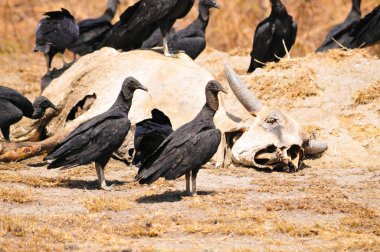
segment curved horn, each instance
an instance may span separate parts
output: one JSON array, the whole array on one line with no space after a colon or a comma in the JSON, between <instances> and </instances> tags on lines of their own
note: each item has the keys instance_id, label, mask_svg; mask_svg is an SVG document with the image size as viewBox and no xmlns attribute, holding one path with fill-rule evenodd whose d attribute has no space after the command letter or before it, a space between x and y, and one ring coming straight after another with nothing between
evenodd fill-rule
<instances>
[{"instance_id":1,"label":"curved horn","mask_svg":"<svg viewBox=\"0 0 380 252\"><path fill-rule=\"evenodd\" d=\"M247 87L238 76L234 70L226 63L225 66L225 74L226 74L229 85L235 95L240 102L248 111L248 112L254 116L256 116L258 112L262 109L263 106L259 100L251 93Z\"/></svg>"},{"instance_id":2,"label":"curved horn","mask_svg":"<svg viewBox=\"0 0 380 252\"><path fill-rule=\"evenodd\" d=\"M316 155L320 154L328 149L328 145L326 142L318 141L314 139L313 139L305 142L304 146L305 154L310 155Z\"/></svg>"}]
</instances>

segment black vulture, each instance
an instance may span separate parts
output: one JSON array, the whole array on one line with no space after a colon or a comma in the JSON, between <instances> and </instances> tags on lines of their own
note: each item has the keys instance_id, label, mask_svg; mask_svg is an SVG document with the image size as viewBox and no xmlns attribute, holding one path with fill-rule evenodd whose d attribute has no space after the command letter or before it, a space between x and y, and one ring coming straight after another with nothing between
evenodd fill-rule
<instances>
[{"instance_id":1,"label":"black vulture","mask_svg":"<svg viewBox=\"0 0 380 252\"><path fill-rule=\"evenodd\" d=\"M291 15L288 15L286 8L280 0L271 0L271 13L269 17L260 22L256 29L254 37L253 46L251 53L251 62L248 71L249 73L253 72L256 68L264 66L265 63L270 62L278 62L292 47L296 40L297 26Z\"/></svg>"},{"instance_id":2,"label":"black vulture","mask_svg":"<svg viewBox=\"0 0 380 252\"><path fill-rule=\"evenodd\" d=\"M346 18L344 22L337 25L330 31L322 44L316 51L319 52L327 51L327 50L335 48L339 48L340 46L339 44L343 45L348 46L348 45L352 39L351 33L352 25L356 23L360 20L361 14L360 5L362 0L352 0L352 6L351 10Z\"/></svg>"},{"instance_id":3,"label":"black vulture","mask_svg":"<svg viewBox=\"0 0 380 252\"><path fill-rule=\"evenodd\" d=\"M146 158L152 154L160 145L173 131L171 122L169 118L161 111L157 109L153 109L151 112L153 118L144 120L136 124L136 130L134 140L135 155L132 163L136 165L144 162Z\"/></svg>"},{"instance_id":4,"label":"black vulture","mask_svg":"<svg viewBox=\"0 0 380 252\"><path fill-rule=\"evenodd\" d=\"M73 52L82 56L90 53L94 51L98 48L99 44L103 39L105 35L112 27L112 19L113 19L117 9L117 5L121 2L118 0L108 0L107 8L104 13L100 17L93 19L87 19L83 20L78 23L79 29L79 37L74 45L70 46L69 49Z\"/></svg>"},{"instance_id":5,"label":"black vulture","mask_svg":"<svg viewBox=\"0 0 380 252\"><path fill-rule=\"evenodd\" d=\"M192 187L191 194L196 194L196 180L197 174L202 165L206 164L215 154L221 141L221 131L216 128L213 120L219 106L218 95L218 91L226 92L222 85L215 81L210 81L206 86L205 90L206 96L206 103L198 115L190 122L182 126L168 136L155 152L142 164L136 177L140 184L151 184L159 178L163 177L168 180L173 180L186 174L186 192L190 195L190 172L192 179Z\"/></svg>"},{"instance_id":6,"label":"black vulture","mask_svg":"<svg viewBox=\"0 0 380 252\"><path fill-rule=\"evenodd\" d=\"M188 27L177 32L170 30L168 38L168 45L171 50L176 51L183 51L193 59L196 59L205 48L206 46L206 41L205 34L207 26L209 22L210 14L210 8L220 8L215 0L200 0L198 9L199 13L198 18L191 23ZM158 28L143 44L141 48L151 48L160 46L164 45L163 44L162 36Z\"/></svg>"},{"instance_id":7,"label":"black vulture","mask_svg":"<svg viewBox=\"0 0 380 252\"><path fill-rule=\"evenodd\" d=\"M33 104L25 97L19 92L7 87L0 86L0 128L2 132L4 139L9 142L10 126L16 123L21 120L23 116L33 119L39 119L43 117L47 108L52 108L55 110L59 109L55 105L46 98L42 96L36 98Z\"/></svg>"},{"instance_id":8,"label":"black vulture","mask_svg":"<svg viewBox=\"0 0 380 252\"><path fill-rule=\"evenodd\" d=\"M44 53L46 61L47 67L48 72L50 72L51 64L54 56L58 53L62 53L62 59L65 66L67 64L64 60L63 54L66 49L75 43L79 35L79 30L78 26L75 22L75 20L68 10L61 8L61 11L55 11L44 13L44 18L39 21L36 31L36 45L34 49L34 52L40 51Z\"/></svg>"},{"instance_id":9,"label":"black vulture","mask_svg":"<svg viewBox=\"0 0 380 252\"><path fill-rule=\"evenodd\" d=\"M141 0L127 9L120 17L120 21L114 25L112 29L107 33L100 47L106 46L127 51L141 48L142 43L152 34L157 27L159 27L162 33L163 38L164 52L165 56L171 56L173 55L169 52L167 34L171 29L176 20L185 17L192 7L194 3L194 0Z\"/></svg>"},{"instance_id":10,"label":"black vulture","mask_svg":"<svg viewBox=\"0 0 380 252\"><path fill-rule=\"evenodd\" d=\"M353 38L349 46L351 48L365 47L373 45L380 41L380 4L373 11L368 14L358 22L353 25L352 34L351 34Z\"/></svg>"},{"instance_id":11,"label":"black vulture","mask_svg":"<svg viewBox=\"0 0 380 252\"><path fill-rule=\"evenodd\" d=\"M142 84L132 77L128 77L124 81L119 95L116 101L110 109L104 113L97 116L81 124L65 138L62 142L57 145L53 151L44 159L50 162L48 169L61 168L70 168L95 162L95 166L100 187L105 190L110 189L106 184L104 173L104 168L109 161L113 152L117 150L122 144L130 128L131 123L128 118L128 113L131 107L133 95L136 89L147 90Z\"/></svg>"}]
</instances>

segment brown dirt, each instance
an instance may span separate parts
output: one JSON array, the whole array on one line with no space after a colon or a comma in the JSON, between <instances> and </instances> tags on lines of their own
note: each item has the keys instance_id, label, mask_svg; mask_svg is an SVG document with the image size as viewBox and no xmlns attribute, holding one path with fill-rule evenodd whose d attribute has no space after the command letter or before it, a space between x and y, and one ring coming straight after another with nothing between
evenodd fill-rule
<instances>
[{"instance_id":1,"label":"brown dirt","mask_svg":"<svg viewBox=\"0 0 380 252\"><path fill-rule=\"evenodd\" d=\"M367 55L362 51L333 51L328 56L315 54L302 58L284 59L278 64L271 64L251 75L245 73L249 60L248 55L255 26L268 12L265 6L247 1L221 1L224 11L215 11L208 32L210 49L197 61L213 72L217 80L225 82L221 63L229 61L255 94L265 103L286 109L311 132L328 141L329 149L322 157L305 160L306 168L296 174L270 173L239 167L218 169L211 165L200 171L198 181L199 197L184 197L184 180L166 182L161 180L150 186L141 186L132 180L137 170L114 160L106 169L106 180L116 184L113 191L108 192L97 190L96 173L90 165L66 171L48 170L44 167L34 168L30 164L41 163L42 157L17 163L0 164L0 251L180 251L380 251L380 211L379 120L380 116L379 85L379 60ZM98 1L90 1L0 0L0 66L1 85L13 87L32 99L39 93L39 80L45 69L43 57L31 54L34 39L33 35L36 22L43 12L63 6L75 11L76 18L81 19L99 14ZM319 45L330 26L342 20L348 11L349 1L305 1L287 0L288 9L295 17L299 25L299 36L291 55L307 55ZM363 14L379 4L378 0L363 1ZM377 55L379 46L365 52L370 55ZM182 26L194 18L193 14L177 25ZM231 54L215 51L211 47L226 51L231 50ZM123 1L123 9L132 1ZM330 7L320 8L328 2Z\"/></svg>"}]
</instances>

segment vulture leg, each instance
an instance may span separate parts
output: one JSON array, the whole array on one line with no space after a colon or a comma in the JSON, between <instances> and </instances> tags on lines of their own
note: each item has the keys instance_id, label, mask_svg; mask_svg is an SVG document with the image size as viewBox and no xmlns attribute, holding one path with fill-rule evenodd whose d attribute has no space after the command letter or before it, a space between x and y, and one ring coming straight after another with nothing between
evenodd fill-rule
<instances>
[{"instance_id":1,"label":"vulture leg","mask_svg":"<svg viewBox=\"0 0 380 252\"><path fill-rule=\"evenodd\" d=\"M171 53L170 53L168 45L168 36L167 34L163 36L163 43L164 55L167 57L172 57L175 56Z\"/></svg>"},{"instance_id":2,"label":"vulture leg","mask_svg":"<svg viewBox=\"0 0 380 252\"><path fill-rule=\"evenodd\" d=\"M188 173L187 171L185 175L186 179L186 193L189 195L191 195L190 188L190 170Z\"/></svg>"},{"instance_id":3,"label":"vulture leg","mask_svg":"<svg viewBox=\"0 0 380 252\"><path fill-rule=\"evenodd\" d=\"M99 187L104 190L109 190L111 189L113 185L109 186L106 185L106 183L104 173L104 167L106 166L99 163L98 164L96 161L95 166L97 173L99 183Z\"/></svg>"},{"instance_id":4,"label":"vulture leg","mask_svg":"<svg viewBox=\"0 0 380 252\"><path fill-rule=\"evenodd\" d=\"M1 129L3 136L4 139L8 142L10 142L9 133L10 135L10 127L8 126L4 126L6 127L2 127Z\"/></svg>"},{"instance_id":5,"label":"vulture leg","mask_svg":"<svg viewBox=\"0 0 380 252\"><path fill-rule=\"evenodd\" d=\"M61 54L62 57L63 67L69 66L67 65L70 64L66 61L65 56L63 51Z\"/></svg>"},{"instance_id":6,"label":"vulture leg","mask_svg":"<svg viewBox=\"0 0 380 252\"><path fill-rule=\"evenodd\" d=\"M50 73L50 71L52 59L48 53L44 55L46 56L45 57L47 68L47 73Z\"/></svg>"},{"instance_id":7,"label":"vulture leg","mask_svg":"<svg viewBox=\"0 0 380 252\"><path fill-rule=\"evenodd\" d=\"M199 169L195 169L193 170L192 171L192 190L191 195L197 195L196 184L197 172L198 174Z\"/></svg>"}]
</instances>

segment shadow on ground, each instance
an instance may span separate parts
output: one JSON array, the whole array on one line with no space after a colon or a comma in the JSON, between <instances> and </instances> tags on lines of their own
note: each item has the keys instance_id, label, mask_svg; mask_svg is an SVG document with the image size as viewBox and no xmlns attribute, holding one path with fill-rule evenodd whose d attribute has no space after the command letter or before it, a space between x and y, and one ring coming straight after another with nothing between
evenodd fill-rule
<instances>
[{"instance_id":1,"label":"shadow on ground","mask_svg":"<svg viewBox=\"0 0 380 252\"><path fill-rule=\"evenodd\" d=\"M64 180L59 184L63 187L66 187L72 189L77 189L96 190L100 190L99 188L99 184L97 180L92 181L80 180L76 180L66 179L68 180ZM108 179L107 184L107 185L111 185L118 186L123 185L126 183L121 181L115 180L113 180L109 181Z\"/></svg>"},{"instance_id":2,"label":"shadow on ground","mask_svg":"<svg viewBox=\"0 0 380 252\"><path fill-rule=\"evenodd\" d=\"M185 191L181 191L178 190L174 191L167 191L163 193L159 194L152 195L140 197L141 198L137 199L137 203L148 204L156 203L171 202L176 202L181 201L183 197L191 197ZM214 191L199 191L196 194L200 196L213 195L217 193Z\"/></svg>"}]
</instances>

